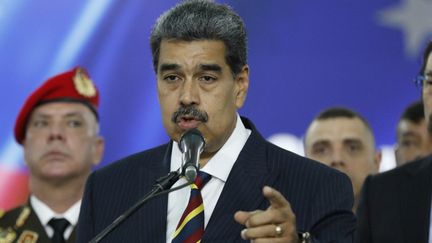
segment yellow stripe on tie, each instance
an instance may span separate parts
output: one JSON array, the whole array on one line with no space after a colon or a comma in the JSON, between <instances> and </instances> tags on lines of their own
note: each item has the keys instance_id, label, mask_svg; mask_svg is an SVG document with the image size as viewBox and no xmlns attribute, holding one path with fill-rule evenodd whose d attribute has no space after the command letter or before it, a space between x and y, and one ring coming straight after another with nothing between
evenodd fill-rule
<instances>
[{"instance_id":1,"label":"yellow stripe on tie","mask_svg":"<svg viewBox=\"0 0 432 243\"><path fill-rule=\"evenodd\" d=\"M201 205L199 206L189 213L185 218L182 223L177 229L174 234L173 238L175 238L187 223L193 218L200 213L203 212L204 208L203 204L199 204Z\"/></svg>"}]
</instances>

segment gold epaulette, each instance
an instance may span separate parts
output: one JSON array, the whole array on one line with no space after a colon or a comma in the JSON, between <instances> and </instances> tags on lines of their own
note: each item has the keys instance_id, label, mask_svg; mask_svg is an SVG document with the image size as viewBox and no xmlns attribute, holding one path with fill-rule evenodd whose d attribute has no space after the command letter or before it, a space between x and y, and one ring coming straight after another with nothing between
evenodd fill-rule
<instances>
[{"instance_id":1,"label":"gold epaulette","mask_svg":"<svg viewBox=\"0 0 432 243\"><path fill-rule=\"evenodd\" d=\"M10 227L9 227L6 229L4 229L0 227L0 243L12 243L16 238L16 232Z\"/></svg>"},{"instance_id":2,"label":"gold epaulette","mask_svg":"<svg viewBox=\"0 0 432 243\"><path fill-rule=\"evenodd\" d=\"M0 228L0 243L10 243L15 242L18 233L20 232L20 235L16 242L21 243L32 243L37 242L38 236L39 236L37 232L34 232L29 230L25 230L25 228L22 232L19 228L23 226L29 217L31 212L31 210L29 206L23 206L19 215L16 220L14 227ZM0 218L4 215L4 211L1 212L1 214Z\"/></svg>"},{"instance_id":3,"label":"gold epaulette","mask_svg":"<svg viewBox=\"0 0 432 243\"><path fill-rule=\"evenodd\" d=\"M35 231L24 230L20 236L17 241L17 243L36 243L39 237L38 233L34 232Z\"/></svg>"},{"instance_id":4,"label":"gold epaulette","mask_svg":"<svg viewBox=\"0 0 432 243\"><path fill-rule=\"evenodd\" d=\"M29 206L24 206L19 216L16 221L15 227L18 228L24 225L29 216L31 212Z\"/></svg>"},{"instance_id":5,"label":"gold epaulette","mask_svg":"<svg viewBox=\"0 0 432 243\"><path fill-rule=\"evenodd\" d=\"M0 227L0 243L10 243L14 241L16 237L16 234L11 227L6 228L8 229L2 229L4 228ZM1 209L0 210L0 218L2 218L5 214L5 210Z\"/></svg>"}]
</instances>

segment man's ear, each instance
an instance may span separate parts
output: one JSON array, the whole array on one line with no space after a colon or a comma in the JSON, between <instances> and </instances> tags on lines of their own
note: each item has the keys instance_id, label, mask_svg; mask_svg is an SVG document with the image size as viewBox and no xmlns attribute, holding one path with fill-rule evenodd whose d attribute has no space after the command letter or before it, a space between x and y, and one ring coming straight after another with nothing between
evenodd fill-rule
<instances>
[{"instance_id":1,"label":"man's ear","mask_svg":"<svg viewBox=\"0 0 432 243\"><path fill-rule=\"evenodd\" d=\"M99 164L101 162L104 151L104 145L105 147L104 138L100 136L99 135L96 139L95 143L96 143L94 148L95 150L93 154L93 166L95 166Z\"/></svg>"},{"instance_id":2,"label":"man's ear","mask_svg":"<svg viewBox=\"0 0 432 243\"><path fill-rule=\"evenodd\" d=\"M246 99L247 94L249 85L249 69L248 65L244 65L241 71L237 74L235 78L236 86L236 97L235 99L237 108L241 108L243 105Z\"/></svg>"},{"instance_id":3,"label":"man's ear","mask_svg":"<svg viewBox=\"0 0 432 243\"><path fill-rule=\"evenodd\" d=\"M379 172L379 170L382 158L382 151L380 150L376 150L378 151L375 151L374 161L376 168L376 172Z\"/></svg>"}]
</instances>

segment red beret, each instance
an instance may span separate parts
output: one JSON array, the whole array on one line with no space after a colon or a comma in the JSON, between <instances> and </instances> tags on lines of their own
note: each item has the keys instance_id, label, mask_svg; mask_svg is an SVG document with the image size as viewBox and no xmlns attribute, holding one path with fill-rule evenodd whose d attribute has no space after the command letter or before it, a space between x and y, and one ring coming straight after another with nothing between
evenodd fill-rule
<instances>
[{"instance_id":1,"label":"red beret","mask_svg":"<svg viewBox=\"0 0 432 243\"><path fill-rule=\"evenodd\" d=\"M80 102L88 106L98 118L97 109L99 105L99 94L97 88L90 79L86 70L80 67L77 67L69 71L57 75L48 79L27 98L18 115L15 125L14 132L16 141L21 145L25 136L26 127L29 116L35 107L43 103L59 101Z\"/></svg>"}]
</instances>

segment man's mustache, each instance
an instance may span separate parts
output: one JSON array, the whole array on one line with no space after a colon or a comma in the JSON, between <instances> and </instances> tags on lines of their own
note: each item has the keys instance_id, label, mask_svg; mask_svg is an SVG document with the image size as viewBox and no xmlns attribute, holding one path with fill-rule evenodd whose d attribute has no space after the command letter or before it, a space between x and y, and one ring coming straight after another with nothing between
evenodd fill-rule
<instances>
[{"instance_id":1,"label":"man's mustache","mask_svg":"<svg viewBox=\"0 0 432 243\"><path fill-rule=\"evenodd\" d=\"M204 123L208 121L208 116L207 112L201 110L194 106L181 106L177 111L173 113L172 118L171 117L172 122L177 123L178 119L183 116L187 116L189 118L200 121Z\"/></svg>"}]
</instances>

